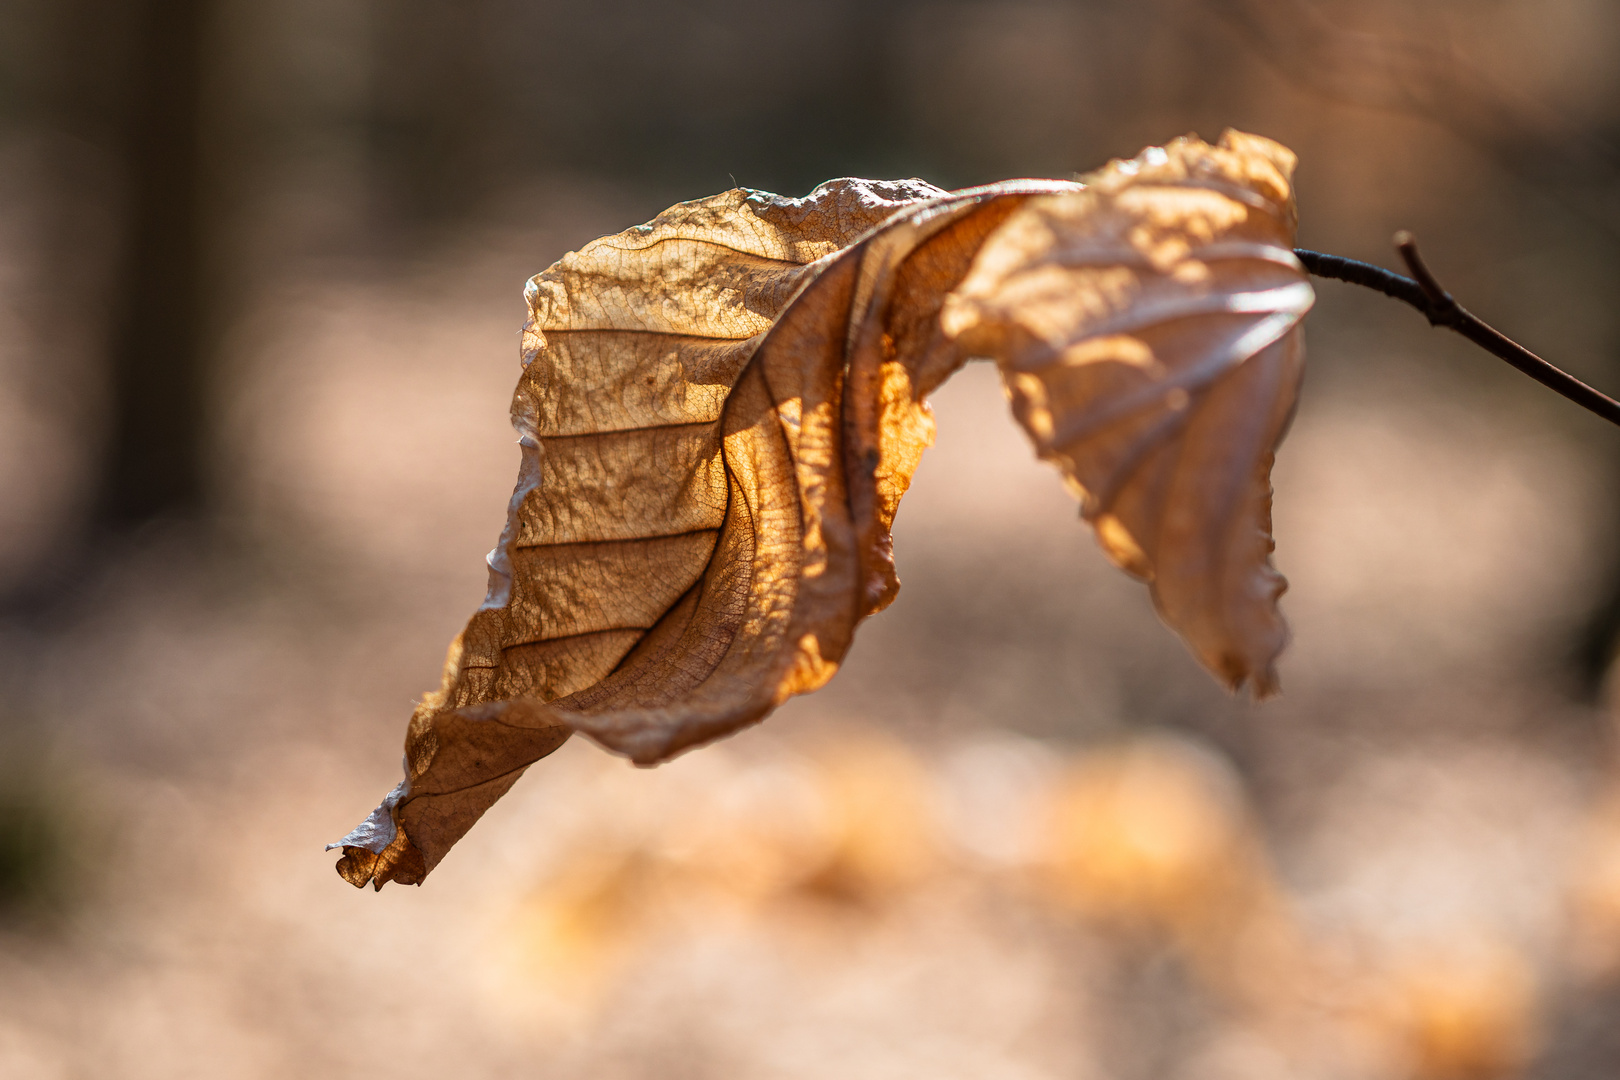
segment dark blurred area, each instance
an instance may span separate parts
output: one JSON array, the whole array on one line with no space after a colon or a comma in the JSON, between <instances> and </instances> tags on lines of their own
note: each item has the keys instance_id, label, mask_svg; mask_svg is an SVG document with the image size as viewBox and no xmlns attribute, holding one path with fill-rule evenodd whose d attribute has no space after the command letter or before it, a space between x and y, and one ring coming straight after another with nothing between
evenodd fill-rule
<instances>
[{"instance_id":1,"label":"dark blurred area","mask_svg":"<svg viewBox=\"0 0 1620 1080\"><path fill-rule=\"evenodd\" d=\"M1598 1080L1620 1074L1620 781L1608 680L1620 632L1620 434L1395 303L1320 281L1304 401L1277 468L1277 564L1292 580L1283 699L1259 706L1225 697L1155 620L1145 594L1102 562L1055 476L1029 456L988 371L970 368L939 394L940 437L896 526L902 600L866 628L836 682L749 733L648 774L574 744L536 768L420 890L352 894L320 854L394 783L404 722L481 589L517 464L506 422L526 278L582 243L735 184L799 195L836 175L917 176L950 188L1021 176L1070 177L1187 132L1256 131L1297 151L1302 246L1396 266L1388 237L1410 228L1450 291L1501 330L1603 390L1620 391L1620 7L1605 0L1078 0L1074 2L560 3L549 0L0 0L0 1075L1022 1077Z\"/></svg>"}]
</instances>

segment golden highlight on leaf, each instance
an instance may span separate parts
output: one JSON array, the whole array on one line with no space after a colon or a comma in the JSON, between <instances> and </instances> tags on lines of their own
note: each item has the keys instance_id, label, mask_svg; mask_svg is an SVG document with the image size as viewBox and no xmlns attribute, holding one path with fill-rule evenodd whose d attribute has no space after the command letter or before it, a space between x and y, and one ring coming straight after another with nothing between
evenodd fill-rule
<instances>
[{"instance_id":1,"label":"golden highlight on leaf","mask_svg":"<svg viewBox=\"0 0 1620 1080\"><path fill-rule=\"evenodd\" d=\"M1292 250L1296 219L1290 179L1295 157L1269 140L1228 132L1216 147L1188 137L1085 177L1085 192L1031 201L984 243L973 271L945 304L944 329L973 350L998 359L1016 414L1043 457L1061 466L1110 559L1147 582L1163 619L1183 636L1203 664L1234 690L1248 681L1261 697L1276 691L1275 660L1287 637L1276 603L1286 583L1271 567L1270 474L1273 453L1291 418L1303 366L1301 319L1315 296Z\"/></svg>"},{"instance_id":2,"label":"golden highlight on leaf","mask_svg":"<svg viewBox=\"0 0 1620 1080\"><path fill-rule=\"evenodd\" d=\"M404 781L341 845L340 873L353 884L418 883L525 769L577 731L645 765L754 723L789 696L819 688L837 671L859 620L887 605L897 592L889 527L934 428L925 397L971 355L1000 362L1021 423L1079 490L1106 552L1151 584L1162 615L1227 684L1270 690L1285 631L1274 606L1283 582L1269 567L1269 461L1293 406L1300 354L1297 324L1312 296L1292 252L1291 154L1264 139L1228 133L1217 148L1188 137L1075 183L1018 180L949 194L920 181L832 180L801 200L742 189L674 207L650 223L586 245L529 282L522 373L512 407L523 460L483 604L450 648L440 689L424 698L407 729Z\"/></svg>"}]
</instances>

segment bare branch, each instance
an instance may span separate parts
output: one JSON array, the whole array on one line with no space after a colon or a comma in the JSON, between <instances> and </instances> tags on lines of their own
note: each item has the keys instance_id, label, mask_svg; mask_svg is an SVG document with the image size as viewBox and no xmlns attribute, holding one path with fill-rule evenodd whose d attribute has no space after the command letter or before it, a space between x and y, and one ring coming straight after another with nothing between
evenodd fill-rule
<instances>
[{"instance_id":1,"label":"bare branch","mask_svg":"<svg viewBox=\"0 0 1620 1080\"><path fill-rule=\"evenodd\" d=\"M1561 395L1616 425L1620 425L1620 403L1554 366L1465 310L1440 284L1419 255L1413 234L1404 230L1396 234L1395 244L1413 277L1409 278L1367 263L1299 248L1294 251L1310 274L1367 287L1404 302L1421 312L1432 325L1451 329Z\"/></svg>"}]
</instances>

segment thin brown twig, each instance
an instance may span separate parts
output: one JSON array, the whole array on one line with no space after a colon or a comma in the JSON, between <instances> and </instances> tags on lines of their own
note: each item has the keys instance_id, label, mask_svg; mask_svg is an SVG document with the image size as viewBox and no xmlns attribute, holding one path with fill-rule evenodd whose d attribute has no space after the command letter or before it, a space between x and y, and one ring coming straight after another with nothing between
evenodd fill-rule
<instances>
[{"instance_id":1,"label":"thin brown twig","mask_svg":"<svg viewBox=\"0 0 1620 1080\"><path fill-rule=\"evenodd\" d=\"M1559 394L1620 427L1620 402L1598 391L1536 355L1470 313L1444 289L1418 253L1414 236L1404 229L1395 236L1396 247L1413 276L1409 278L1367 263L1299 248L1294 252L1309 273L1370 288L1407 303L1425 315L1430 324L1453 330Z\"/></svg>"},{"instance_id":2,"label":"thin brown twig","mask_svg":"<svg viewBox=\"0 0 1620 1080\"><path fill-rule=\"evenodd\" d=\"M1393 236L1393 243L1413 278L1423 291L1430 305L1431 324L1439 325L1434 321L1438 315L1445 322L1456 318L1461 309L1453 297L1442 287L1417 250L1415 237L1410 231L1402 229Z\"/></svg>"}]
</instances>

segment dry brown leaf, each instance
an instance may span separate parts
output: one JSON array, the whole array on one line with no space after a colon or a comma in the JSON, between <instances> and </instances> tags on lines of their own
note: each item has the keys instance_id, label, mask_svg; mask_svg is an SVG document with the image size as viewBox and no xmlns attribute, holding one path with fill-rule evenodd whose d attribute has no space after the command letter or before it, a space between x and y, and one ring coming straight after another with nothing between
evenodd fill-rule
<instances>
[{"instance_id":1,"label":"dry brown leaf","mask_svg":"<svg viewBox=\"0 0 1620 1080\"><path fill-rule=\"evenodd\" d=\"M1312 296L1292 250L1291 153L1266 140L1228 132L1217 148L1190 137L1100 170L1086 184L1020 180L949 194L919 181L833 180L799 201L742 189L672 208L649 224L592 243L534 278L514 418L524 458L485 602L450 648L441 688L424 699L407 729L405 780L344 840L339 870L351 883L419 882L524 769L578 731L645 765L758 720L787 697L823 686L842 660L859 620L888 604L897 590L888 529L934 427L924 398L972 354L1000 361L1021 423L1076 486L1110 556L1150 582L1162 615L1227 684L1270 690L1285 631L1274 606L1283 582L1269 567L1269 463L1293 405L1300 355L1298 323Z\"/></svg>"},{"instance_id":2,"label":"dry brown leaf","mask_svg":"<svg viewBox=\"0 0 1620 1080\"><path fill-rule=\"evenodd\" d=\"M971 275L946 302L944 329L974 351L997 357L1015 412L1042 456L1060 466L1114 563L1148 582L1162 618L1183 636L1200 660L1233 690L1248 681L1260 697L1276 691L1275 659L1287 638L1276 602L1287 584L1271 567L1270 467L1294 408L1304 358L1300 322L1315 296L1292 249L1296 223L1291 184L1293 155L1271 141L1228 131L1217 148L1189 138L1098 171L1082 193L1034 201L985 243Z\"/></svg>"}]
</instances>

